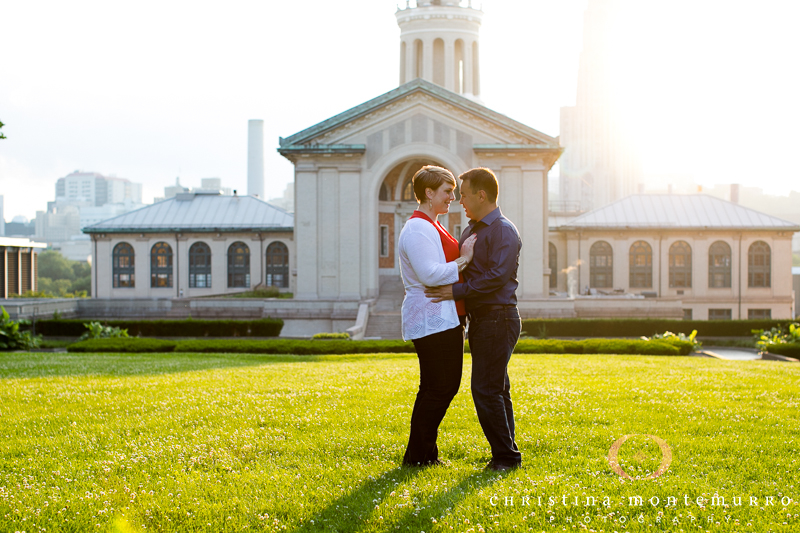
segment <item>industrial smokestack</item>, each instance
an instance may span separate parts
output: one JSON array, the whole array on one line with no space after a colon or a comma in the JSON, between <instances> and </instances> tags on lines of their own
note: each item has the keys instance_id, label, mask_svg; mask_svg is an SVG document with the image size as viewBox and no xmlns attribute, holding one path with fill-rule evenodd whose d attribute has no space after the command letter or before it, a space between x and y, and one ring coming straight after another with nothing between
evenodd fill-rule
<instances>
[{"instance_id":1,"label":"industrial smokestack","mask_svg":"<svg viewBox=\"0 0 800 533\"><path fill-rule=\"evenodd\" d=\"M253 119L248 121L248 195L256 196L264 200L264 137L263 130L264 120Z\"/></svg>"}]
</instances>

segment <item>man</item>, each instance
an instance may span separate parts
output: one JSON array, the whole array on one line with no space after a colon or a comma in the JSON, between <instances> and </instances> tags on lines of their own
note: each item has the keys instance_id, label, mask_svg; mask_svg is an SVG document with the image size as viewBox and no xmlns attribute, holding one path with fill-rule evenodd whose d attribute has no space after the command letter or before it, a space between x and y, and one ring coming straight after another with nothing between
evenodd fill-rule
<instances>
[{"instance_id":1,"label":"man","mask_svg":"<svg viewBox=\"0 0 800 533\"><path fill-rule=\"evenodd\" d=\"M521 243L517 227L503 216L497 204L498 182L493 172L486 168L475 168L459 176L462 182L460 203L470 221L459 242L464 242L472 233L477 235L473 259L463 273L465 282L447 286L428 288L425 293L436 302L448 299L465 300L469 324L468 336L473 363L471 383L472 394L480 424L491 447L492 459L486 468L498 471L505 471L521 465L521 455L515 442L515 427L507 366L521 331L521 325L515 292L518 286L517 273Z\"/></svg>"}]
</instances>

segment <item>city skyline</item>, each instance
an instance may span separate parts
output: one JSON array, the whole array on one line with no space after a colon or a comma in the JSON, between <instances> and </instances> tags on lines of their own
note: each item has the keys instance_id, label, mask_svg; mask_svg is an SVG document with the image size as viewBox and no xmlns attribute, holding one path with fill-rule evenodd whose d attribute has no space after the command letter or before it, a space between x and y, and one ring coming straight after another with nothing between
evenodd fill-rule
<instances>
[{"instance_id":1,"label":"city skyline","mask_svg":"<svg viewBox=\"0 0 800 533\"><path fill-rule=\"evenodd\" d=\"M0 142L0 192L6 196L5 217L35 216L35 210L44 210L56 180L79 168L144 183L144 201L149 201L178 176L189 184L214 175L243 193L247 182L247 119L265 119L265 197L278 197L293 178L291 166L275 152L279 137L288 135L397 86L399 32L394 17L396 2L357 0L345 5L333 2L261 4L245 2L221 11L187 3L164 6L145 2L127 10L100 3L81 2L69 8L54 2L45 10L24 5L2 7L9 28L5 41L14 52L0 59L6 82L0 88L0 113L7 139ZM800 116L797 99L798 83L789 71L798 39L789 29L800 8L775 0L766 2L757 12L730 3L708 2L699 5L680 0L655 9L629 0L619 0L613 69L617 99L627 103L627 117L639 132L646 174L689 174L702 186L735 182L764 188L767 193L787 192L799 177L790 155L800 136L791 126ZM559 135L559 108L575 104L585 0L557 2L498 2L485 0L482 33L483 104L553 136ZM549 77L537 80L524 66L535 62ZM47 192L46 197L30 195L31 189Z\"/></svg>"}]
</instances>

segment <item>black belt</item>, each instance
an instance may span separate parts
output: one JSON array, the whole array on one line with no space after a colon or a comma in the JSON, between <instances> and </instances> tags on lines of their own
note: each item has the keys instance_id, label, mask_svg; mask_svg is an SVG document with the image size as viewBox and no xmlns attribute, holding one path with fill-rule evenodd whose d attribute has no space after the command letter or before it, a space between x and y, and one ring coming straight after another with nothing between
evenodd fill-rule
<instances>
[{"instance_id":1,"label":"black belt","mask_svg":"<svg viewBox=\"0 0 800 533\"><path fill-rule=\"evenodd\" d=\"M487 304L489 305L484 305L472 310L467 311L468 317L472 320L485 316L493 311L503 310L516 307L514 304Z\"/></svg>"}]
</instances>

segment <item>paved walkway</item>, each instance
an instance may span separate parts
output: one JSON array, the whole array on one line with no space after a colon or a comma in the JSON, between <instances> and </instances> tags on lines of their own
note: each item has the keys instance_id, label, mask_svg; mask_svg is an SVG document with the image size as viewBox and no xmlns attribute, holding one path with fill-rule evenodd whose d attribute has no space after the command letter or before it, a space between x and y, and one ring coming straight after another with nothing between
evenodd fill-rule
<instances>
[{"instance_id":1,"label":"paved walkway","mask_svg":"<svg viewBox=\"0 0 800 533\"><path fill-rule=\"evenodd\" d=\"M761 357L757 350L753 349L732 347L725 347L703 346L700 351L709 354L709 356L721 359L730 360L759 360Z\"/></svg>"}]
</instances>

